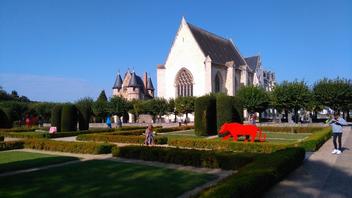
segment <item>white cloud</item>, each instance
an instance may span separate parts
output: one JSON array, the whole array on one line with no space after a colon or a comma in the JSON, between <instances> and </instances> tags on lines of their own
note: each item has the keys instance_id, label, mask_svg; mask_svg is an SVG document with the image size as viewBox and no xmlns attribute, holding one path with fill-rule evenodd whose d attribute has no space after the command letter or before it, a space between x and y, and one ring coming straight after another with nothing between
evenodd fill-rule
<instances>
[{"instance_id":1,"label":"white cloud","mask_svg":"<svg viewBox=\"0 0 352 198\"><path fill-rule=\"evenodd\" d=\"M27 96L30 100L39 101L71 102L87 96L94 98L100 93L100 89L90 84L87 80L71 78L50 76L44 75L20 74L0 74L0 85L7 91L16 90L20 96L21 95Z\"/></svg>"}]
</instances>

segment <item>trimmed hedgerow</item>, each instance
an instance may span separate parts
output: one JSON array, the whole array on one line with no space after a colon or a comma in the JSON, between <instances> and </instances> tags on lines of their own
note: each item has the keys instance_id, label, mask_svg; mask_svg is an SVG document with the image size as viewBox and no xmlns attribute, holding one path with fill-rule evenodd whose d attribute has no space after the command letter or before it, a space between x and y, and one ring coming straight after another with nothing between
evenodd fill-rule
<instances>
[{"instance_id":1,"label":"trimmed hedgerow","mask_svg":"<svg viewBox=\"0 0 352 198\"><path fill-rule=\"evenodd\" d=\"M189 130L194 129L194 126L181 126L179 127L175 127L163 128L159 128L155 130L158 133L164 133L178 131Z\"/></svg>"},{"instance_id":2,"label":"trimmed hedgerow","mask_svg":"<svg viewBox=\"0 0 352 198\"><path fill-rule=\"evenodd\" d=\"M9 141L5 142L0 142L0 151L6 150L21 149L23 148L24 142L22 141Z\"/></svg>"},{"instance_id":3,"label":"trimmed hedgerow","mask_svg":"<svg viewBox=\"0 0 352 198\"><path fill-rule=\"evenodd\" d=\"M241 106L239 102L236 98L232 96L222 95L218 95L216 98L216 108L217 114L216 112L217 118L217 130L219 130L221 126L225 123L237 122L238 123L243 123L243 108L241 108Z\"/></svg>"},{"instance_id":4,"label":"trimmed hedgerow","mask_svg":"<svg viewBox=\"0 0 352 198\"><path fill-rule=\"evenodd\" d=\"M138 136L143 134L144 132L145 134L145 129L138 129L136 130L120 131L113 132L109 133L105 133L105 134L110 135L131 135Z\"/></svg>"},{"instance_id":5,"label":"trimmed hedgerow","mask_svg":"<svg viewBox=\"0 0 352 198\"><path fill-rule=\"evenodd\" d=\"M61 121L61 130L62 132L69 131L77 131L77 109L75 106L75 105L70 104L66 104L62 106Z\"/></svg>"},{"instance_id":6,"label":"trimmed hedgerow","mask_svg":"<svg viewBox=\"0 0 352 198\"><path fill-rule=\"evenodd\" d=\"M61 130L61 119L62 109L62 105L55 105L52 110L51 115L51 126L52 126L57 128L57 132L60 132Z\"/></svg>"},{"instance_id":7,"label":"trimmed hedgerow","mask_svg":"<svg viewBox=\"0 0 352 198\"><path fill-rule=\"evenodd\" d=\"M10 128L12 127L12 123L11 120L7 114L1 109L0 110L0 128Z\"/></svg>"},{"instance_id":8,"label":"trimmed hedgerow","mask_svg":"<svg viewBox=\"0 0 352 198\"><path fill-rule=\"evenodd\" d=\"M126 136L122 135L116 135L96 134L83 134L85 135L80 135L76 138L77 140L86 141L97 141L106 142L125 143L144 144L145 138L144 136L134 136L130 135ZM157 136L153 139L155 140L155 144L167 144L168 139L166 138L168 137Z\"/></svg>"},{"instance_id":9,"label":"trimmed hedgerow","mask_svg":"<svg viewBox=\"0 0 352 198\"><path fill-rule=\"evenodd\" d=\"M328 128L324 128L316 132L309 136L308 137L308 138L300 142L295 144L295 146L299 147L303 147L306 151L315 151L319 149L331 136L332 135L332 131L330 127L326 127Z\"/></svg>"},{"instance_id":10,"label":"trimmed hedgerow","mask_svg":"<svg viewBox=\"0 0 352 198\"><path fill-rule=\"evenodd\" d=\"M161 162L179 164L193 166L197 167L218 168L229 170L235 170L251 162L258 154L248 153L231 153L207 151L193 150L189 149L169 148L157 147L135 146L127 146L125 147L121 147L117 152L113 152L113 156L118 157L137 159L145 160L150 161L157 161Z\"/></svg>"},{"instance_id":11,"label":"trimmed hedgerow","mask_svg":"<svg viewBox=\"0 0 352 198\"><path fill-rule=\"evenodd\" d=\"M16 128L0 129L0 133L5 132L34 132L36 130L42 130L47 131L50 129L47 127L33 127L29 128L25 127L14 127Z\"/></svg>"},{"instance_id":12,"label":"trimmed hedgerow","mask_svg":"<svg viewBox=\"0 0 352 198\"><path fill-rule=\"evenodd\" d=\"M214 140L194 138L189 138L181 137L183 138L173 137L169 137L168 141L168 145L171 146L200 149L205 149L225 151L248 152L253 152L270 153L281 149L286 148L291 145L285 144L273 144L265 142L265 143L256 142L254 143L235 142L229 141L222 141L218 139Z\"/></svg>"},{"instance_id":13,"label":"trimmed hedgerow","mask_svg":"<svg viewBox=\"0 0 352 198\"><path fill-rule=\"evenodd\" d=\"M208 95L209 96L204 96L200 97L195 100L195 121L194 119L195 134L198 136L202 136L215 135L217 134L216 111L216 98L217 97Z\"/></svg>"},{"instance_id":14,"label":"trimmed hedgerow","mask_svg":"<svg viewBox=\"0 0 352 198\"><path fill-rule=\"evenodd\" d=\"M269 132L281 132L298 133L313 133L329 127L309 127L291 126L293 127L287 126L261 126L259 127L262 131Z\"/></svg>"},{"instance_id":15,"label":"trimmed hedgerow","mask_svg":"<svg viewBox=\"0 0 352 198\"><path fill-rule=\"evenodd\" d=\"M144 126L123 126L120 128L115 129L115 131L122 131L137 130L143 129L145 130L148 126L146 125ZM154 129L162 128L162 126L153 126Z\"/></svg>"},{"instance_id":16,"label":"trimmed hedgerow","mask_svg":"<svg viewBox=\"0 0 352 198\"><path fill-rule=\"evenodd\" d=\"M85 106L81 105L83 106L77 106L78 113L79 129L80 131L84 130L88 130L89 128L89 122L91 117L92 111L91 107L89 106Z\"/></svg>"},{"instance_id":17,"label":"trimmed hedgerow","mask_svg":"<svg viewBox=\"0 0 352 198\"><path fill-rule=\"evenodd\" d=\"M56 141L52 140L34 139L26 139L28 140L24 140L24 148L43 150L55 151L64 152L74 153L93 154L102 154L111 153L112 148L117 146L113 144L100 143L90 142L78 142Z\"/></svg>"},{"instance_id":18,"label":"trimmed hedgerow","mask_svg":"<svg viewBox=\"0 0 352 198\"><path fill-rule=\"evenodd\" d=\"M250 197L262 197L265 192L272 186L281 180L291 172L301 165L303 161L305 156L305 152L303 148L288 148L283 150L277 151L268 155L263 156L259 156L256 160L240 169L238 173L234 174L227 178L221 181L214 186L208 188L202 191L197 197L207 198L208 197L241 197L245 198Z\"/></svg>"}]
</instances>

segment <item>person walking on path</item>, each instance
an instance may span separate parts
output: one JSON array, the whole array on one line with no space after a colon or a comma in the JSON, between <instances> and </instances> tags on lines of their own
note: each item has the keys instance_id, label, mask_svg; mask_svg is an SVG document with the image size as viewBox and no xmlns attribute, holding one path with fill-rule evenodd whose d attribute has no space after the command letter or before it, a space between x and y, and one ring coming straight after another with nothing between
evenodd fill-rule
<instances>
[{"instance_id":1,"label":"person walking on path","mask_svg":"<svg viewBox=\"0 0 352 198\"><path fill-rule=\"evenodd\" d=\"M111 119L110 121L110 116L107 116L106 121L106 125L107 123L108 128L112 128Z\"/></svg>"},{"instance_id":2,"label":"person walking on path","mask_svg":"<svg viewBox=\"0 0 352 198\"><path fill-rule=\"evenodd\" d=\"M145 132L145 144L148 145L154 145L154 139L153 132L153 128L152 124L149 124Z\"/></svg>"},{"instance_id":3,"label":"person walking on path","mask_svg":"<svg viewBox=\"0 0 352 198\"><path fill-rule=\"evenodd\" d=\"M329 121L329 125L332 126L333 138L334 149L332 152L332 154L338 154L338 155L342 153L342 144L341 146L342 138L342 127L347 125L347 122L342 118L341 118L339 113L337 112L334 113L334 118ZM337 144L336 139L338 139L338 146L337 148Z\"/></svg>"}]
</instances>

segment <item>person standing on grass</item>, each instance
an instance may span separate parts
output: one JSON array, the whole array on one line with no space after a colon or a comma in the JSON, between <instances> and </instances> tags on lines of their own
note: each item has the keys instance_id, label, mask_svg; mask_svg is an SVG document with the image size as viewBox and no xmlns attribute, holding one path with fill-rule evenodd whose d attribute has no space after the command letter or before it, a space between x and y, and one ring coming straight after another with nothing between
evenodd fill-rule
<instances>
[{"instance_id":1,"label":"person standing on grass","mask_svg":"<svg viewBox=\"0 0 352 198\"><path fill-rule=\"evenodd\" d=\"M332 125L333 139L334 149L332 152L332 154L338 154L338 155L342 153L342 146L341 148L342 141L341 143L342 135L342 127L347 125L347 122L342 118L341 118L339 113L337 112L334 113L334 118L332 119L328 122L331 127ZM338 139L338 146L337 148L337 144L336 139Z\"/></svg>"},{"instance_id":2,"label":"person standing on grass","mask_svg":"<svg viewBox=\"0 0 352 198\"><path fill-rule=\"evenodd\" d=\"M154 145L154 141L153 128L152 124L149 124L145 132L145 144L148 145Z\"/></svg>"}]
</instances>

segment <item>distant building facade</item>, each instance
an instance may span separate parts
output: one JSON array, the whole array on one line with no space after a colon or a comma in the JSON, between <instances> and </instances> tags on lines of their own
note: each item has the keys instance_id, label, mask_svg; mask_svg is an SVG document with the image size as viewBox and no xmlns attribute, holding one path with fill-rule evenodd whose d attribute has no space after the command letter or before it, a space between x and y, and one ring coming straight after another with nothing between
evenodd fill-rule
<instances>
[{"instance_id":1,"label":"distant building facade","mask_svg":"<svg viewBox=\"0 0 352 198\"><path fill-rule=\"evenodd\" d=\"M140 100L149 99L154 98L154 87L151 79L146 72L144 73L143 78L139 76L133 71L127 71L125 74L123 80L118 72L113 88L113 96L120 96L130 101L135 99Z\"/></svg>"},{"instance_id":2,"label":"distant building facade","mask_svg":"<svg viewBox=\"0 0 352 198\"><path fill-rule=\"evenodd\" d=\"M179 96L200 96L211 93L223 92L234 96L241 86L250 85L258 85L270 91L275 85L275 75L273 72L265 71L262 67L260 56L255 56L244 58L231 40L223 38L186 22L183 17L181 23L165 63L157 66L157 88L159 97L170 98L175 98Z\"/></svg>"}]
</instances>

